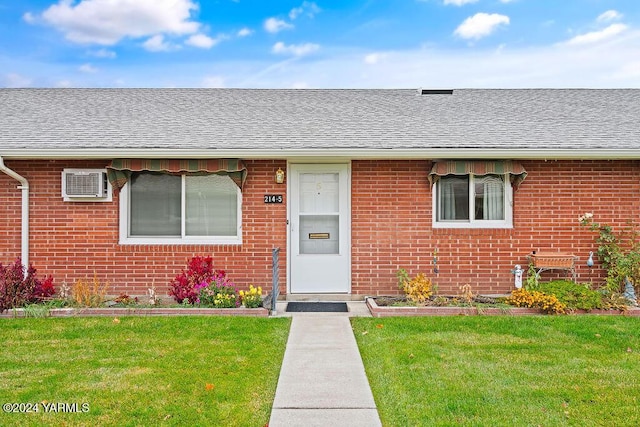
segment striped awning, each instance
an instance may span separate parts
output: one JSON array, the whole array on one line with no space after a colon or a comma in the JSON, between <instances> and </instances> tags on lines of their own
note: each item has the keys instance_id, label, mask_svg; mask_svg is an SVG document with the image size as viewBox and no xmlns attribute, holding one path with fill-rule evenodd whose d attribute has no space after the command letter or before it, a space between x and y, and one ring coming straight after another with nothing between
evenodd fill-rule
<instances>
[{"instance_id":1,"label":"striped awning","mask_svg":"<svg viewBox=\"0 0 640 427\"><path fill-rule=\"evenodd\" d=\"M209 174L226 175L230 177L238 187L242 189L244 183L247 175L247 169L243 161L239 159L113 159L111 163L107 168L107 172L108 178L113 187L120 189L126 184L130 177L132 172L140 172L145 171L172 174L205 175Z\"/></svg>"},{"instance_id":2,"label":"striped awning","mask_svg":"<svg viewBox=\"0 0 640 427\"><path fill-rule=\"evenodd\" d=\"M431 184L435 183L441 176L452 175L475 175L477 176L491 174L500 175L509 174L512 185L517 188L526 177L527 173L523 166L519 162L500 160L494 161L438 161L434 163L428 177Z\"/></svg>"}]
</instances>

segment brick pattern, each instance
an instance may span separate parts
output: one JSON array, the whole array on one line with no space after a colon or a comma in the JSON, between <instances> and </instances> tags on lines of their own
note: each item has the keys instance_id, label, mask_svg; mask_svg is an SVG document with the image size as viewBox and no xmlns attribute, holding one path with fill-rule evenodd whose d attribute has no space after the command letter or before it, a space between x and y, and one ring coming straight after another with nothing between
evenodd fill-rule
<instances>
[{"instance_id":1,"label":"brick pattern","mask_svg":"<svg viewBox=\"0 0 640 427\"><path fill-rule=\"evenodd\" d=\"M441 293L457 294L461 285L470 284L474 292L494 294L507 292L514 287L511 271L515 264L528 265L527 255L533 250L540 251L569 252L578 256L577 269L578 280L599 283L605 276L597 261L591 272L586 265L589 251L596 251L595 234L578 224L578 216L591 211L597 221L611 224L620 229L630 220L638 223L640 219L640 165L638 161L522 161L529 176L514 193L513 202L514 229L432 229L432 195L427 175L432 163L428 161L354 161L352 166L353 252L352 288L355 294L374 295L398 294L396 272L403 267L412 275L422 271L434 281ZM433 274L433 252L437 249L439 274ZM562 272L547 272L543 278L563 277Z\"/></svg>"},{"instance_id":2,"label":"brick pattern","mask_svg":"<svg viewBox=\"0 0 640 427\"><path fill-rule=\"evenodd\" d=\"M432 163L426 160L354 160L352 164L352 293L356 295L387 295L398 294L396 272L403 267L412 275L422 271L432 278L441 293L457 294L461 285L470 284L475 293L506 293L513 287L512 269L515 264L528 265L526 256L531 250L569 252L578 256L577 273L579 280L599 283L605 276L597 259L592 272L585 265L589 251L596 251L595 234L578 224L578 216L592 211L595 219L620 229L630 220L640 222L640 161L522 161L529 175L514 195L514 228L509 230L432 229L432 197L427 175ZM61 195L61 173L63 168L104 167L109 161L6 161L7 166L29 179L31 187L30 259L41 275L52 274L57 285L96 276L111 283L113 294L145 295L150 286L155 285L160 295L165 295L169 281L184 268L189 258L196 255L213 255L216 268L224 269L241 288L251 283L268 288L271 283L271 249L280 246L280 293L286 293L286 185L274 184L274 173L279 168L286 169L286 160L247 160L248 176L243 193L243 245L118 245L118 195L109 203L63 203ZM14 180L0 173L0 263L11 263L20 253L20 193ZM284 194L284 204L263 204L263 194ZM439 274L433 274L433 252L437 249ZM546 272L544 277L562 277L563 272Z\"/></svg>"},{"instance_id":3,"label":"brick pattern","mask_svg":"<svg viewBox=\"0 0 640 427\"><path fill-rule=\"evenodd\" d=\"M279 286L283 294L286 290L286 204L264 204L263 194L286 194L286 186L274 183L275 170L286 167L286 161L246 161L249 173L243 192L243 245L118 245L119 199L115 193L113 203L81 202L63 202L61 195L61 173L64 168L103 168L109 161L6 161L7 165L30 181L30 261L37 268L40 275L52 274L57 287L64 281L70 285L80 278L92 278L95 273L99 279L111 283L110 294L146 295L148 288L155 284L158 294L168 301L167 291L170 280L184 268L191 257L198 255L212 255L215 268L224 269L240 288L248 288L249 283L271 289L271 252L273 247L280 247L281 272ZM15 181L0 173L0 217L4 218L0 225L0 262L6 263L13 262L20 254L20 191L15 189Z\"/></svg>"}]
</instances>

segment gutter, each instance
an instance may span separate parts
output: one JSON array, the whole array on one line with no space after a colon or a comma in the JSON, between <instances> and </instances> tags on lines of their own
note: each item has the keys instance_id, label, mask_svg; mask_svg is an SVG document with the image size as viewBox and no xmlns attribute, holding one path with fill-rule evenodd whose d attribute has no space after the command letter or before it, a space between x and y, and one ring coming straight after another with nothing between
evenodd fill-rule
<instances>
[{"instance_id":1,"label":"gutter","mask_svg":"<svg viewBox=\"0 0 640 427\"><path fill-rule=\"evenodd\" d=\"M26 178L23 177L5 165L2 156L0 156L0 171L20 182L20 184L17 188L22 190L21 229L21 260L24 267L25 278L26 276L29 264L29 184Z\"/></svg>"}]
</instances>

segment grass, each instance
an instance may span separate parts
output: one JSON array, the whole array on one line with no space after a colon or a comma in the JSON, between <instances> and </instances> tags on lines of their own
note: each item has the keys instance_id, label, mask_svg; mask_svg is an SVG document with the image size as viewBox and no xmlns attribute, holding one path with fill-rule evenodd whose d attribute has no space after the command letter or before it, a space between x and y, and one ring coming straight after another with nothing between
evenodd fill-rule
<instances>
[{"instance_id":1,"label":"grass","mask_svg":"<svg viewBox=\"0 0 640 427\"><path fill-rule=\"evenodd\" d=\"M490 426L635 426L640 425L640 320L635 318L612 316L564 316L494 317L473 316L467 317L393 318L382 319L354 318L352 324L382 421L385 426L443 425Z\"/></svg>"},{"instance_id":2,"label":"grass","mask_svg":"<svg viewBox=\"0 0 640 427\"><path fill-rule=\"evenodd\" d=\"M37 318L0 320L0 403L39 403L39 413L0 413L0 425L29 426L55 425L82 426L196 425L263 426L268 422L291 320L235 317L145 317L41 319ZM45 413L42 403L89 404L88 413Z\"/></svg>"}]
</instances>

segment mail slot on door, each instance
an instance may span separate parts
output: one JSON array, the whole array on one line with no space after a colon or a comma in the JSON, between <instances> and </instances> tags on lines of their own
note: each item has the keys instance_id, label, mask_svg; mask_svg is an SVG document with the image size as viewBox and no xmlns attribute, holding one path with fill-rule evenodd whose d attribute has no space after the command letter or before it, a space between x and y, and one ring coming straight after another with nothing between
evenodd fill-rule
<instances>
[{"instance_id":1,"label":"mail slot on door","mask_svg":"<svg viewBox=\"0 0 640 427\"><path fill-rule=\"evenodd\" d=\"M330 233L309 233L308 237L310 240L313 239L329 239L330 237Z\"/></svg>"}]
</instances>

